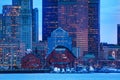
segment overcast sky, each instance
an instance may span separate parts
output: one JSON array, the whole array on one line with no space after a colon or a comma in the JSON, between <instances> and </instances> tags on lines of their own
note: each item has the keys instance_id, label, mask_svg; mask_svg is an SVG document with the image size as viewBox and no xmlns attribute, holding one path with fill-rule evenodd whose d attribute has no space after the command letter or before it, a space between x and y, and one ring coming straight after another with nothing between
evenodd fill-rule
<instances>
[{"instance_id":1,"label":"overcast sky","mask_svg":"<svg viewBox=\"0 0 120 80\"><path fill-rule=\"evenodd\" d=\"M101 0L100 7L101 7L100 12L100 24L101 38L101 42L104 42L116 44L117 42L117 24L119 24L120 22L120 0ZM41 39L42 31L41 33L42 27L42 12L41 14L42 10L42 0L32 0L34 1L33 5L34 3L34 8L38 8L39 10L39 31L40 29L39 35L39 39ZM0 13L2 13L2 5L7 5L11 4L11 1L13 0L0 0Z\"/></svg>"}]
</instances>

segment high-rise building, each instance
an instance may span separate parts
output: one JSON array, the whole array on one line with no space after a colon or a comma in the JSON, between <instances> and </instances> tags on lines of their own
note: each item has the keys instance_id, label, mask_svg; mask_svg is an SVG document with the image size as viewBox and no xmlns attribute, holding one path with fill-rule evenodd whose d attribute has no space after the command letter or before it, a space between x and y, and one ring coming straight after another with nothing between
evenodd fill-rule
<instances>
[{"instance_id":1,"label":"high-rise building","mask_svg":"<svg viewBox=\"0 0 120 80\"><path fill-rule=\"evenodd\" d=\"M32 35L32 41L36 43L38 43L38 38L39 34L38 36L39 31L38 20L38 9L36 7L34 10L33 8L32 18L32 22L33 20L32 25L32 33L33 37Z\"/></svg>"},{"instance_id":2,"label":"high-rise building","mask_svg":"<svg viewBox=\"0 0 120 80\"><path fill-rule=\"evenodd\" d=\"M98 57L100 46L100 0L88 0L88 53L93 54L94 54L94 55L97 59Z\"/></svg>"},{"instance_id":3,"label":"high-rise building","mask_svg":"<svg viewBox=\"0 0 120 80\"><path fill-rule=\"evenodd\" d=\"M47 38L50 37L51 32L57 28L58 26L58 1L56 0L42 0L42 39L45 41L47 41Z\"/></svg>"},{"instance_id":4,"label":"high-rise building","mask_svg":"<svg viewBox=\"0 0 120 80\"><path fill-rule=\"evenodd\" d=\"M3 7L3 17L2 21L3 19L2 28L2 34L4 39L9 42L10 40L10 42L13 41L13 42L17 41L15 42L20 41L20 6L5 5Z\"/></svg>"},{"instance_id":5,"label":"high-rise building","mask_svg":"<svg viewBox=\"0 0 120 80\"><path fill-rule=\"evenodd\" d=\"M78 47L80 48L82 53L88 51L88 1L86 0L69 0L63 1L65 0L60 0L56 2L56 0L45 0L45 1L43 0L43 40L47 40L45 39L50 35L51 31L55 29L55 28L59 26L60 27L61 27L68 32L69 32L70 36L71 36L73 41L72 42L74 47Z\"/></svg>"},{"instance_id":6,"label":"high-rise building","mask_svg":"<svg viewBox=\"0 0 120 80\"><path fill-rule=\"evenodd\" d=\"M20 34L21 41L22 43L26 43L25 44L26 49L32 49L32 16L33 2L32 0L13 0L12 3L14 5L21 6L20 12L20 16L21 22L20 20L21 27L20 31L21 35Z\"/></svg>"},{"instance_id":7,"label":"high-rise building","mask_svg":"<svg viewBox=\"0 0 120 80\"><path fill-rule=\"evenodd\" d=\"M42 36L43 40L47 40L47 38L51 35L49 34L59 26L60 27L61 27L69 33L72 38L73 47L74 46L80 48L80 51L83 56L83 53L93 53L96 57L99 51L100 36L99 21L99 7L100 1L98 0L57 0L43 0L43 25Z\"/></svg>"},{"instance_id":8,"label":"high-rise building","mask_svg":"<svg viewBox=\"0 0 120 80\"><path fill-rule=\"evenodd\" d=\"M0 14L0 39L2 39L2 14Z\"/></svg>"},{"instance_id":9,"label":"high-rise building","mask_svg":"<svg viewBox=\"0 0 120 80\"><path fill-rule=\"evenodd\" d=\"M120 24L117 24L117 44L120 45Z\"/></svg>"}]
</instances>

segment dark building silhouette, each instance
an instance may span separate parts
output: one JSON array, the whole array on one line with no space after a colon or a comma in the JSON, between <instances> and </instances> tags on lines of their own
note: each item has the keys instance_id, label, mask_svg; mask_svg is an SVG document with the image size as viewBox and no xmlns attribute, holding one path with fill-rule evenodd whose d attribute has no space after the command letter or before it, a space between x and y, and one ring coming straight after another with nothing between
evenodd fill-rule
<instances>
[{"instance_id":1,"label":"dark building silhouette","mask_svg":"<svg viewBox=\"0 0 120 80\"><path fill-rule=\"evenodd\" d=\"M120 24L118 24L117 27L117 44L120 45Z\"/></svg>"},{"instance_id":2,"label":"dark building silhouette","mask_svg":"<svg viewBox=\"0 0 120 80\"><path fill-rule=\"evenodd\" d=\"M94 54L95 57L98 58L99 51L100 47L99 48L100 44L100 0L88 0L88 53L93 54Z\"/></svg>"}]
</instances>

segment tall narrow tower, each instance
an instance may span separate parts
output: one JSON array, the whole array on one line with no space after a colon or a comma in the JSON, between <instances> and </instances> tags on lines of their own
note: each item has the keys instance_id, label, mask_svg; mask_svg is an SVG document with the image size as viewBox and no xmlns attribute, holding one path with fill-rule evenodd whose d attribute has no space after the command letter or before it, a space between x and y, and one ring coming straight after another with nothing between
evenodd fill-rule
<instances>
[{"instance_id":1,"label":"tall narrow tower","mask_svg":"<svg viewBox=\"0 0 120 80\"><path fill-rule=\"evenodd\" d=\"M99 52L100 40L100 0L88 0L88 52L89 54L93 54L97 60Z\"/></svg>"},{"instance_id":2,"label":"tall narrow tower","mask_svg":"<svg viewBox=\"0 0 120 80\"><path fill-rule=\"evenodd\" d=\"M120 45L120 24L117 24L117 44Z\"/></svg>"},{"instance_id":3,"label":"tall narrow tower","mask_svg":"<svg viewBox=\"0 0 120 80\"><path fill-rule=\"evenodd\" d=\"M20 41L25 44L25 48L28 49L32 49L32 16L33 2L32 0L13 0L12 3L13 5L20 6L21 7L20 12L20 20L21 18L20 25Z\"/></svg>"}]
</instances>

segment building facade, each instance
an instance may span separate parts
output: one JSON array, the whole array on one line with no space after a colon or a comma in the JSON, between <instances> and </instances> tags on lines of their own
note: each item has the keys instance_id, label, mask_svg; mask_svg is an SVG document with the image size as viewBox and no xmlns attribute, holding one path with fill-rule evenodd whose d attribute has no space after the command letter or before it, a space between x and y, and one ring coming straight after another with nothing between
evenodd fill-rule
<instances>
[{"instance_id":1,"label":"building facade","mask_svg":"<svg viewBox=\"0 0 120 80\"><path fill-rule=\"evenodd\" d=\"M3 7L3 16L2 23L3 21L2 26L2 30L3 40L7 41L8 42L16 42L20 41L20 33L21 35L20 28L21 28L20 25L20 8L22 7L19 6L5 5Z\"/></svg>"},{"instance_id":2,"label":"building facade","mask_svg":"<svg viewBox=\"0 0 120 80\"><path fill-rule=\"evenodd\" d=\"M94 55L96 59L98 59L98 55L100 51L100 46L99 48L100 44L100 0L88 0L88 54L90 54Z\"/></svg>"},{"instance_id":3,"label":"building facade","mask_svg":"<svg viewBox=\"0 0 120 80\"><path fill-rule=\"evenodd\" d=\"M38 36L39 31L38 20L38 9L36 7L34 10L33 8L32 17L32 22L33 20L32 25L32 36L33 34L32 38L32 42L38 43L39 38L38 40L39 34Z\"/></svg>"},{"instance_id":4,"label":"building facade","mask_svg":"<svg viewBox=\"0 0 120 80\"><path fill-rule=\"evenodd\" d=\"M0 47L0 64L1 68L5 69L3 70L7 70L20 69L21 67L21 60L24 55L25 55L25 48L24 44L19 43L21 44L13 43L1 42Z\"/></svg>"},{"instance_id":5,"label":"building facade","mask_svg":"<svg viewBox=\"0 0 120 80\"><path fill-rule=\"evenodd\" d=\"M58 26L58 1L56 0L42 0L42 39L45 41L47 41L47 39L50 35L52 31L56 29Z\"/></svg>"},{"instance_id":6,"label":"building facade","mask_svg":"<svg viewBox=\"0 0 120 80\"><path fill-rule=\"evenodd\" d=\"M43 40L47 40L47 37L49 37L51 32L57 28L58 26L61 27L69 33L72 38L72 44L75 48L76 47L80 48L80 51L82 55L83 55L89 52L89 53L93 53L96 57L99 51L100 36L99 25L99 7L100 1L98 0L57 0L43 0L43 25L42 36Z\"/></svg>"},{"instance_id":7,"label":"building facade","mask_svg":"<svg viewBox=\"0 0 120 80\"><path fill-rule=\"evenodd\" d=\"M0 14L0 39L2 39L2 14Z\"/></svg>"},{"instance_id":8,"label":"building facade","mask_svg":"<svg viewBox=\"0 0 120 80\"><path fill-rule=\"evenodd\" d=\"M48 53L46 54L50 54L57 46L63 46L67 48L72 52L72 41L71 37L69 37L68 33L60 27L58 28L51 33L51 37L48 38Z\"/></svg>"},{"instance_id":9,"label":"building facade","mask_svg":"<svg viewBox=\"0 0 120 80\"><path fill-rule=\"evenodd\" d=\"M117 44L120 45L120 24L118 24L117 27Z\"/></svg>"},{"instance_id":10,"label":"building facade","mask_svg":"<svg viewBox=\"0 0 120 80\"><path fill-rule=\"evenodd\" d=\"M20 10L20 27L21 25L20 31L21 35L20 33L20 39L22 43L25 43L26 49L32 49L32 16L33 2L32 0L12 0L13 7L14 5L19 6L21 7Z\"/></svg>"}]
</instances>

